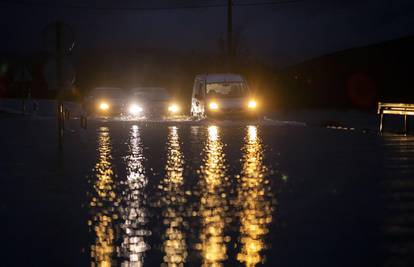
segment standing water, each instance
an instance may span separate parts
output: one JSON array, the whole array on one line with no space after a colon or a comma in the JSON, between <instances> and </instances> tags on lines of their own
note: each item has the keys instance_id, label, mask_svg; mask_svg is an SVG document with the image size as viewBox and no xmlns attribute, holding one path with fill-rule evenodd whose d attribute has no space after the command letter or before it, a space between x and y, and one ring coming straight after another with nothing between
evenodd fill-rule
<instances>
[{"instance_id":1,"label":"standing water","mask_svg":"<svg viewBox=\"0 0 414 267\"><path fill-rule=\"evenodd\" d=\"M258 125L238 123L195 124L187 123L159 123L108 121L92 121L81 139L78 132L67 132L62 154L57 151L54 133L48 130L55 126L54 121L46 119L2 118L5 129L16 129L12 134L8 131L1 131L1 211L3 215L0 225L3 230L2 255L2 266L271 266L410 266L413 262L413 244L410 208L413 193L412 178L414 170L414 140L409 136L365 134L359 132L284 125Z\"/></svg>"}]
</instances>

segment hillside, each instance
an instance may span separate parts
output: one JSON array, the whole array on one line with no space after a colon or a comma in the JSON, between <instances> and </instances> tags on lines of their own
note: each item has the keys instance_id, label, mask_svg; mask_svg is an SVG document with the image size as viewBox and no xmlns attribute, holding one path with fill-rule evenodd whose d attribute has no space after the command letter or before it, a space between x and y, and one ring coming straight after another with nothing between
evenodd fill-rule
<instances>
[{"instance_id":1,"label":"hillside","mask_svg":"<svg viewBox=\"0 0 414 267\"><path fill-rule=\"evenodd\" d=\"M278 78L280 85L280 95L288 105L295 106L340 107L353 107L370 108L374 107L377 101L414 102L414 80L413 76L414 62L414 36L408 37L368 46L355 48L334 53L310 60L285 69L279 73Z\"/></svg>"}]
</instances>

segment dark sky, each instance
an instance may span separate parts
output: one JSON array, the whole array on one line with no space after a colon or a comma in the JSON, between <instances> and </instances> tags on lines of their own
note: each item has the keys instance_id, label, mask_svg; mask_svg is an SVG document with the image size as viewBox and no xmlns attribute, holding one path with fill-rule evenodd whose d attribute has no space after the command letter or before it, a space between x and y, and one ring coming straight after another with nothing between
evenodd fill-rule
<instances>
[{"instance_id":1,"label":"dark sky","mask_svg":"<svg viewBox=\"0 0 414 267\"><path fill-rule=\"evenodd\" d=\"M1 50L33 50L41 47L41 31L50 22L59 19L72 26L76 34L76 49L83 50L97 48L120 49L132 49L136 47L147 47L168 48L172 50L191 50L212 53L217 53L219 36L225 36L226 28L226 7L217 7L194 9L172 10L102 10L91 8L70 8L66 6L111 7L156 7L196 5L212 5L225 3L225 0L205 0L191 1L187 0L121 1L110 0L102 1L85 0L67 1L35 0L10 1L0 0ZM281 66L292 64L317 56L344 49L383 41L414 34L414 0L391 0L387 1L375 0L305 0L294 3L275 5L251 6L234 6L234 29L241 34L242 45L253 56L265 60L269 63ZM270 0L234 0L235 3L262 3Z\"/></svg>"}]
</instances>

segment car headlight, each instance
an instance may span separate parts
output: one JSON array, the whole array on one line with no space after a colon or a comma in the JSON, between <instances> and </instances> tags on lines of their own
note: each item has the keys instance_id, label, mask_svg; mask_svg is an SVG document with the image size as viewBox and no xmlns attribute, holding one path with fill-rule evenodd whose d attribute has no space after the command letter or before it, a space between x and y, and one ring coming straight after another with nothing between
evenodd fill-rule
<instances>
[{"instance_id":1,"label":"car headlight","mask_svg":"<svg viewBox=\"0 0 414 267\"><path fill-rule=\"evenodd\" d=\"M257 105L257 102L254 100L250 100L248 103L248 108L251 109L256 109Z\"/></svg>"},{"instance_id":2,"label":"car headlight","mask_svg":"<svg viewBox=\"0 0 414 267\"><path fill-rule=\"evenodd\" d=\"M216 102L210 102L209 104L209 108L212 110L218 110L219 106Z\"/></svg>"},{"instance_id":3,"label":"car headlight","mask_svg":"<svg viewBox=\"0 0 414 267\"><path fill-rule=\"evenodd\" d=\"M101 102L99 105L99 109L103 111L104 111L108 110L110 106L109 105L109 104L105 102Z\"/></svg>"},{"instance_id":4,"label":"car headlight","mask_svg":"<svg viewBox=\"0 0 414 267\"><path fill-rule=\"evenodd\" d=\"M179 112L180 109L178 105L176 104L171 104L170 106L169 104L168 111L172 113L176 113Z\"/></svg>"},{"instance_id":5,"label":"car headlight","mask_svg":"<svg viewBox=\"0 0 414 267\"><path fill-rule=\"evenodd\" d=\"M136 104L130 104L130 105L128 110L130 115L136 115L140 114L143 110L144 109L140 106Z\"/></svg>"}]
</instances>

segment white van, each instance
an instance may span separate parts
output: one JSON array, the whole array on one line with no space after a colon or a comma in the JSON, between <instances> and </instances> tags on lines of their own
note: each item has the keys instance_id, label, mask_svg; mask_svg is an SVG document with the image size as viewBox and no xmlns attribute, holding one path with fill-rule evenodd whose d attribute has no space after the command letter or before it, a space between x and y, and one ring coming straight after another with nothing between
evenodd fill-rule
<instances>
[{"instance_id":1,"label":"white van","mask_svg":"<svg viewBox=\"0 0 414 267\"><path fill-rule=\"evenodd\" d=\"M234 115L251 116L256 117L258 114L258 104L244 79L241 75L228 73L226 74L210 74L196 75L193 88L191 107L191 115L194 117L217 117L229 115Z\"/></svg>"}]
</instances>

